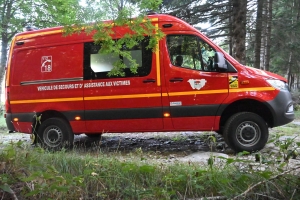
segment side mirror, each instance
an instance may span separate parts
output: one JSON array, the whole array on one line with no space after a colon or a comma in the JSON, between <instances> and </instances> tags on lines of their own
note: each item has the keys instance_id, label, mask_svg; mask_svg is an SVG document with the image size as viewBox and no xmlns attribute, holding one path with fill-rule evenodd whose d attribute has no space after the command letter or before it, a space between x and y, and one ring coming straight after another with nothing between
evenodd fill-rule
<instances>
[{"instance_id":1,"label":"side mirror","mask_svg":"<svg viewBox=\"0 0 300 200\"><path fill-rule=\"evenodd\" d=\"M227 69L227 66L223 53L219 52L216 52L214 58L214 68L217 69Z\"/></svg>"}]
</instances>

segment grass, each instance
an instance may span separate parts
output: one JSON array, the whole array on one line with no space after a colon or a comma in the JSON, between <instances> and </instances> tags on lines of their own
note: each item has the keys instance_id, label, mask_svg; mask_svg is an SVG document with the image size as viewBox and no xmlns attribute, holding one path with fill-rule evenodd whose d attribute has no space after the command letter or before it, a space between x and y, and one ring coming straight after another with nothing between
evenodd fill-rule
<instances>
[{"instance_id":1,"label":"grass","mask_svg":"<svg viewBox=\"0 0 300 200\"><path fill-rule=\"evenodd\" d=\"M299 125L292 124L288 124L288 125L277 127L272 129L271 133L274 134L274 133L277 134L283 134L287 136L296 136L300 134L300 132Z\"/></svg>"},{"instance_id":2,"label":"grass","mask_svg":"<svg viewBox=\"0 0 300 200\"><path fill-rule=\"evenodd\" d=\"M0 126L1 130L2 128L6 128L6 125L5 118L4 118L2 113L0 111L1 116L0 117Z\"/></svg>"},{"instance_id":3,"label":"grass","mask_svg":"<svg viewBox=\"0 0 300 200\"><path fill-rule=\"evenodd\" d=\"M300 132L299 125L292 123L291 123L281 126L273 128L272 128L270 133L274 135L277 134L282 134L288 136L296 136L300 134ZM295 111L295 120L293 121L299 121L300 119L300 111Z\"/></svg>"},{"instance_id":4,"label":"grass","mask_svg":"<svg viewBox=\"0 0 300 200\"><path fill-rule=\"evenodd\" d=\"M297 176L291 176L286 174L276 177L283 172L284 168L274 163L267 166L258 162L257 164L264 167L265 171L259 171L250 166L250 161L239 154L236 158L224 159L222 165L209 162L205 167L198 164L191 164L175 163L171 165L163 164L149 164L143 161L127 162L129 161L121 161L113 156L109 157L105 154L99 152L97 156L91 156L87 154L83 156L78 156L76 149L70 152L64 151L52 153L39 148L32 148L19 142L7 146L0 154L1 165L0 170L0 188L7 193L0 193L4 199L13 194L17 196L21 199L176 199L210 197L220 196L228 198L233 198L241 194L251 187L260 182L266 182L258 185L241 197L253 199L259 199L260 195L268 195L279 198L296 199L300 198L300 192L293 193L293 189L298 189L299 180ZM278 168L282 170L275 170Z\"/></svg>"},{"instance_id":5,"label":"grass","mask_svg":"<svg viewBox=\"0 0 300 200\"><path fill-rule=\"evenodd\" d=\"M296 111L295 112L295 120L300 120L300 110Z\"/></svg>"}]
</instances>

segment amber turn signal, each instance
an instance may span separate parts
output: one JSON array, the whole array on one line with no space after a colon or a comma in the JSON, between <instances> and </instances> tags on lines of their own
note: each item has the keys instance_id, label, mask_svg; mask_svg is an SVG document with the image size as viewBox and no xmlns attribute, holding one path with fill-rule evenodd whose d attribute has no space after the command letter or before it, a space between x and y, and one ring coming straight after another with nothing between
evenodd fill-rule
<instances>
[{"instance_id":1,"label":"amber turn signal","mask_svg":"<svg viewBox=\"0 0 300 200\"><path fill-rule=\"evenodd\" d=\"M81 120L81 117L80 116L76 116L75 119L77 121Z\"/></svg>"},{"instance_id":2,"label":"amber turn signal","mask_svg":"<svg viewBox=\"0 0 300 200\"><path fill-rule=\"evenodd\" d=\"M163 113L164 117L170 117L170 113L164 113L164 115Z\"/></svg>"},{"instance_id":3,"label":"amber turn signal","mask_svg":"<svg viewBox=\"0 0 300 200\"><path fill-rule=\"evenodd\" d=\"M240 82L242 83L240 84L245 85L250 83L249 80L245 80Z\"/></svg>"}]
</instances>

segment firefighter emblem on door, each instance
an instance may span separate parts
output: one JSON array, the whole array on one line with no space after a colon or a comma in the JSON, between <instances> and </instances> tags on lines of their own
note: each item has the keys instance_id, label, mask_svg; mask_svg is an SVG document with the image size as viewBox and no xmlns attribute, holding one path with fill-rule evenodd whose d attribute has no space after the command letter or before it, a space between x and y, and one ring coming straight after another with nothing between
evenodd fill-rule
<instances>
[{"instance_id":1,"label":"firefighter emblem on door","mask_svg":"<svg viewBox=\"0 0 300 200\"><path fill-rule=\"evenodd\" d=\"M52 56L42 56L41 61L41 72L51 72L52 70Z\"/></svg>"},{"instance_id":2,"label":"firefighter emblem on door","mask_svg":"<svg viewBox=\"0 0 300 200\"><path fill-rule=\"evenodd\" d=\"M189 82L191 87L193 88L191 89L195 89L199 90L204 87L207 81L204 79L189 79L188 82Z\"/></svg>"}]
</instances>

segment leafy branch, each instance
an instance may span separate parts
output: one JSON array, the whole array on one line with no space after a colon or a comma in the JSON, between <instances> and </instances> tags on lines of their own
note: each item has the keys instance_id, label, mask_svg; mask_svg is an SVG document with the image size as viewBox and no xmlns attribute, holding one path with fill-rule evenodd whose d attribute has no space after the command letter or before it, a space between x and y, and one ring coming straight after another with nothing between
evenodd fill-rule
<instances>
[{"instance_id":1,"label":"leafy branch","mask_svg":"<svg viewBox=\"0 0 300 200\"><path fill-rule=\"evenodd\" d=\"M118 4L118 1L108 2L107 1L101 2L102 7L101 10L106 9L106 16L111 17L111 21L102 21L97 18L95 18L94 22L87 24L83 23L86 21L90 21L90 17L81 21L76 21L76 25L66 26L65 31L66 34L80 33L83 29L86 34L91 36L96 44L100 45L99 53L109 55L109 54L118 56L129 61L129 66L125 65L122 59L119 60L113 63L114 67L108 74L110 76L125 76L124 69L128 66L132 73L137 73L138 64L132 57L128 50L139 44L145 37L149 37L149 45L146 47L154 52L158 43L164 36L163 32L157 27L151 19L147 17L146 10L156 10L161 3L161 0L143 0L139 2L127 3ZM93 16L101 16L101 13L97 13L94 8L88 8L82 13L93 10ZM138 10L138 15L133 18L135 10ZM117 31L121 26L123 30L122 33Z\"/></svg>"},{"instance_id":2,"label":"leafy branch","mask_svg":"<svg viewBox=\"0 0 300 200\"><path fill-rule=\"evenodd\" d=\"M280 177L289 173L298 170L296 169L300 169L300 166L293 168L289 170L283 172L267 180L261 181L255 184L250 187L245 191L239 195L235 196L233 199L233 200L238 199L241 197L245 196L256 187L257 187L273 180L280 178Z\"/></svg>"}]
</instances>

